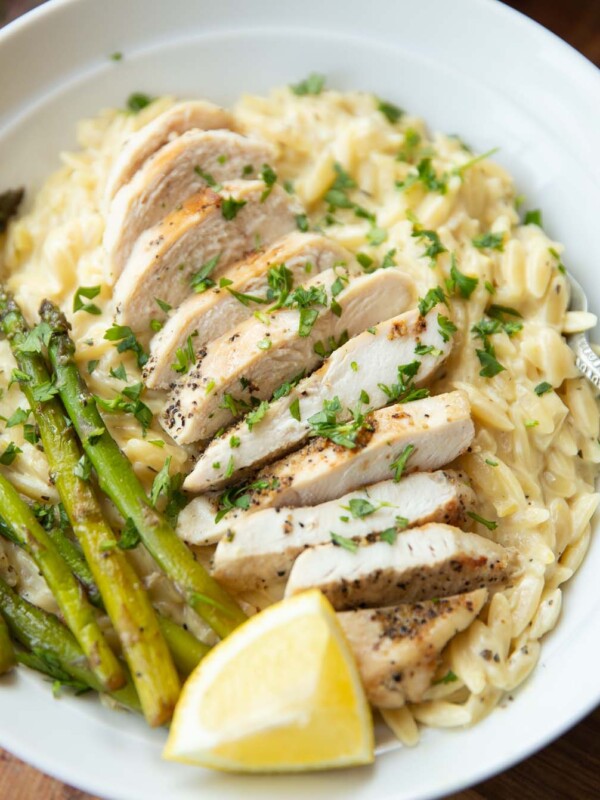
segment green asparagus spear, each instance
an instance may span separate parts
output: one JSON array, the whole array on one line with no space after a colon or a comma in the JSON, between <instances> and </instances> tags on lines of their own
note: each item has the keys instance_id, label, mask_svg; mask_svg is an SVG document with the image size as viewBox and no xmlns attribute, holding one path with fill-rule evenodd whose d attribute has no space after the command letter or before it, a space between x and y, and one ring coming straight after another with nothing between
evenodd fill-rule
<instances>
[{"instance_id":1,"label":"green asparagus spear","mask_svg":"<svg viewBox=\"0 0 600 800\"><path fill-rule=\"evenodd\" d=\"M65 419L64 410L59 400L43 388L51 386L50 377L40 353L41 343L28 333L26 322L14 301L5 294L0 293L0 315L3 329L9 339L20 370L28 378L20 384L35 415L51 474L76 537L81 545L85 558L108 614L119 636L125 657L130 668L148 723L153 726L164 724L171 716L180 691L179 678L149 599L141 581L124 553L116 547L113 532L105 520L91 484L80 476L79 464L82 454L73 429ZM77 573L82 569L81 560L71 567Z\"/></svg>"},{"instance_id":2,"label":"green asparagus spear","mask_svg":"<svg viewBox=\"0 0 600 800\"><path fill-rule=\"evenodd\" d=\"M29 665L36 669L45 662L47 668L40 670L48 674L49 665L56 664L75 681L99 692L104 692L104 687L87 665L86 657L71 632L54 615L44 611L20 597L4 580L0 577L0 610L14 638L37 656L37 660L29 659ZM110 692L111 696L120 703L134 710L140 711L140 705L133 684L128 681L123 688ZM18 659L25 664L25 658Z\"/></svg>"},{"instance_id":3,"label":"green asparagus spear","mask_svg":"<svg viewBox=\"0 0 600 800\"><path fill-rule=\"evenodd\" d=\"M175 663L182 677L188 677L198 664L210 650L210 646L198 640L193 634L166 617L159 616L159 623L163 634L168 644Z\"/></svg>"},{"instance_id":4,"label":"green asparagus spear","mask_svg":"<svg viewBox=\"0 0 600 800\"><path fill-rule=\"evenodd\" d=\"M91 687L71 677L68 673L64 671L57 658L48 652L43 652L33 653L21 647L15 647L15 656L18 664L41 673L53 679L55 686L55 690L66 686L73 690L76 695L82 694L89 691Z\"/></svg>"},{"instance_id":5,"label":"green asparagus spear","mask_svg":"<svg viewBox=\"0 0 600 800\"><path fill-rule=\"evenodd\" d=\"M91 667L104 687L109 690L116 689L125 684L125 675L119 661L106 640L99 625L93 608L89 603L80 585L56 550L50 538L37 521L33 513L7 479L0 473L0 506L3 520L10 531L12 540L29 553L44 577L61 610L65 620L87 656Z\"/></svg>"},{"instance_id":6,"label":"green asparagus spear","mask_svg":"<svg viewBox=\"0 0 600 800\"><path fill-rule=\"evenodd\" d=\"M153 508L131 465L105 427L94 400L78 370L74 360L74 345L69 335L69 325L60 310L47 300L43 302L40 312L42 319L50 328L48 351L56 376L56 381L63 403L90 460L96 471L101 488L109 496L126 520L131 520L146 547L164 572L177 586L191 607L200 614L219 636L224 637L244 621L246 617L237 604L195 559L191 551L178 537L163 515Z\"/></svg>"},{"instance_id":7,"label":"green asparagus spear","mask_svg":"<svg viewBox=\"0 0 600 800\"><path fill-rule=\"evenodd\" d=\"M9 634L7 626L1 613L0 614L0 675L4 674L12 669L16 662L15 653Z\"/></svg>"},{"instance_id":8,"label":"green asparagus spear","mask_svg":"<svg viewBox=\"0 0 600 800\"><path fill-rule=\"evenodd\" d=\"M60 528L54 527L47 531L61 557L65 560L74 575L86 590L88 597L93 605L97 607L102 607L103 605L101 597L96 585L91 571L83 555L74 542L70 540L66 534Z\"/></svg>"}]
</instances>

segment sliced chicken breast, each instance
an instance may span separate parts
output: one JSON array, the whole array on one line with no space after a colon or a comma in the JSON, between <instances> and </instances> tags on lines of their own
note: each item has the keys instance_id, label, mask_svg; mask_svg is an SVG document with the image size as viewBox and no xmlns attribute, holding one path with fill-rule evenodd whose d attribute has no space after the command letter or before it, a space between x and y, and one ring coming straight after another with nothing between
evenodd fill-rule
<instances>
[{"instance_id":1,"label":"sliced chicken breast","mask_svg":"<svg viewBox=\"0 0 600 800\"><path fill-rule=\"evenodd\" d=\"M354 257L342 247L331 239L317 233L302 233L297 231L288 234L273 245L256 253L224 270L221 277L230 280L231 284L225 288L217 286L199 294L193 294L182 303L167 321L164 327L152 340L150 357L144 372L146 386L153 388L172 384L179 376L171 367L176 361L177 350L185 347L189 339L195 353L261 308L262 306L253 302L241 303L231 292L265 298L268 288L269 270L284 264L290 273L295 286L300 285L310 277L340 264L349 267L354 263Z\"/></svg>"},{"instance_id":2,"label":"sliced chicken breast","mask_svg":"<svg viewBox=\"0 0 600 800\"><path fill-rule=\"evenodd\" d=\"M439 599L374 609L345 612L337 614L355 657L369 701L375 706L388 709L401 707L407 702L419 702L430 687L438 664L441 651L456 634L467 628L480 612L487 599L487 589L479 589L472 592Z\"/></svg>"},{"instance_id":3,"label":"sliced chicken breast","mask_svg":"<svg viewBox=\"0 0 600 800\"><path fill-rule=\"evenodd\" d=\"M319 588L337 610L341 611L359 608L367 608L446 597L479 588L505 584L514 573L517 565L516 551L506 548L474 533L468 533L446 524L431 523L399 534L393 544L382 541L358 547L354 552L332 543L305 550L294 562L285 591L287 597L310 588ZM339 525L335 532L341 531Z\"/></svg>"},{"instance_id":4,"label":"sliced chicken breast","mask_svg":"<svg viewBox=\"0 0 600 800\"><path fill-rule=\"evenodd\" d=\"M214 558L214 575L221 582L239 591L245 589L259 589L286 578L296 557L306 548L331 543L331 531L338 531L345 537L354 541L376 540L379 532L423 525L431 521L461 524L465 519L465 512L475 501L473 491L453 472L414 473L396 482L389 480L375 484L337 499L312 507L265 509L241 519L232 525L219 543ZM194 544L205 543L192 540Z\"/></svg>"},{"instance_id":5,"label":"sliced chicken breast","mask_svg":"<svg viewBox=\"0 0 600 800\"><path fill-rule=\"evenodd\" d=\"M118 191L109 207L104 238L104 245L113 274L116 278L123 269L138 237L183 203L193 194L209 185L214 186L224 181L245 177L245 170L252 177L257 177L263 166L274 159L274 151L270 145L229 131L219 130L206 131L190 130L165 145L137 171L132 180Z\"/></svg>"},{"instance_id":6,"label":"sliced chicken breast","mask_svg":"<svg viewBox=\"0 0 600 800\"><path fill-rule=\"evenodd\" d=\"M167 402L160 422L176 442L185 444L208 438L248 410L251 399L267 400L280 385L302 371L312 371L323 359L323 352L319 353L318 342L324 347L329 341L351 336L407 308L413 300L413 281L397 269L380 270L368 275L349 276L345 269L340 267L322 273L304 285L307 290L322 290L325 303L301 310L281 308L259 319L255 316L243 321L209 344L200 355L200 360L175 387ZM303 329L304 312L318 315ZM348 283L336 294L335 286L340 285L340 277Z\"/></svg>"},{"instance_id":7,"label":"sliced chicken breast","mask_svg":"<svg viewBox=\"0 0 600 800\"><path fill-rule=\"evenodd\" d=\"M250 429L243 419L223 437L214 439L202 454L185 482L187 491L203 492L239 479L250 468L256 468L294 448L307 438L311 429L307 420L323 408L323 402L337 396L344 409L339 419L348 419L348 408L354 408L364 391L368 396L368 407L375 410L389 403L394 386L400 387L399 367L421 362L411 384L419 388L429 381L451 351L452 339L447 336L445 341L436 322L442 307L436 306L423 318L416 309L378 324L373 332L366 331L354 337L331 355L320 369L291 388L289 394L271 403L264 417ZM233 452L230 447L231 435L240 441ZM227 468L232 454L234 458L233 470ZM297 413L293 416L289 409L297 407Z\"/></svg>"},{"instance_id":8,"label":"sliced chicken breast","mask_svg":"<svg viewBox=\"0 0 600 800\"><path fill-rule=\"evenodd\" d=\"M154 119L127 139L110 172L105 189L105 196L108 202L124 184L128 182L144 162L175 137L193 129L207 130L214 129L233 129L233 118L225 109L205 101L197 100L178 103Z\"/></svg>"},{"instance_id":9,"label":"sliced chicken breast","mask_svg":"<svg viewBox=\"0 0 600 800\"><path fill-rule=\"evenodd\" d=\"M258 472L255 478L267 487L253 491L251 503L253 508L313 505L335 498L362 486L388 479L396 474L435 470L449 463L465 451L472 442L474 431L468 398L463 392L456 391L404 404L397 404L369 414L366 421L369 427L362 430L355 448L350 449L320 437L301 449ZM402 471L396 467L400 458L406 460Z\"/></svg>"},{"instance_id":10,"label":"sliced chicken breast","mask_svg":"<svg viewBox=\"0 0 600 800\"><path fill-rule=\"evenodd\" d=\"M230 265L246 254L250 254L258 247L272 242L296 227L295 217L300 207L279 186L273 186L270 195L263 200L265 184L261 181L232 181L224 184L220 193L207 189L185 201L181 208L171 213L159 224L141 235L115 287L114 296L118 324L128 325L137 332L147 330L151 319L165 320L166 311L157 303L157 299L174 307L193 292L192 280L200 269L216 259L216 264L211 273L211 280L216 279ZM233 217L225 214L230 198L242 205Z\"/></svg>"},{"instance_id":11,"label":"sliced chicken breast","mask_svg":"<svg viewBox=\"0 0 600 800\"><path fill-rule=\"evenodd\" d=\"M464 392L453 392L402 405L395 405L369 415L369 424L375 430L362 432L355 449L348 449L321 438L256 474L253 483L230 489L233 499L244 498L244 502L236 505L215 523L215 517L223 507L222 497L216 492L206 493L193 499L179 516L178 533L186 541L191 534L215 542L240 520L260 509L317 505L364 486L388 479L399 471L391 466L399 456L407 454L415 446L405 464L403 474L438 469L451 461L467 449L475 435L468 400Z\"/></svg>"}]
</instances>

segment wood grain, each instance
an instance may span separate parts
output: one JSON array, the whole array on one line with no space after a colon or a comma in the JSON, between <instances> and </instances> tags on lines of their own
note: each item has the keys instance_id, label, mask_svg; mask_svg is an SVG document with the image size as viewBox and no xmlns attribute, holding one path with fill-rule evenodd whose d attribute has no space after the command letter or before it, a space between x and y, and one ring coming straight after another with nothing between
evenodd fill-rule
<instances>
[{"instance_id":1,"label":"wood grain","mask_svg":"<svg viewBox=\"0 0 600 800\"><path fill-rule=\"evenodd\" d=\"M445 800L598 800L600 796L600 707L583 721L554 743L515 767L471 789L450 796ZM600 0L509 0L508 4L536 20L570 43L600 67ZM0 749L0 800L99 800L87 794L46 776ZM39 0L0 0L0 25L5 24L31 8L41 4Z\"/></svg>"}]
</instances>

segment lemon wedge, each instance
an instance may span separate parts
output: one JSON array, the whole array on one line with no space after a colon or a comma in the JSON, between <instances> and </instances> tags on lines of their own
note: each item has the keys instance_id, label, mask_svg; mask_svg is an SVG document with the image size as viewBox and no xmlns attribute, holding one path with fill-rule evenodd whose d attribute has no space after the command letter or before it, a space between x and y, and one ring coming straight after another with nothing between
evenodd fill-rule
<instances>
[{"instance_id":1,"label":"lemon wedge","mask_svg":"<svg viewBox=\"0 0 600 800\"><path fill-rule=\"evenodd\" d=\"M229 771L295 771L321 769L370 763L374 760L372 718L354 659L330 604L319 591L309 591L277 603L249 620L213 649L189 677L176 708L164 755L167 759Z\"/></svg>"}]
</instances>

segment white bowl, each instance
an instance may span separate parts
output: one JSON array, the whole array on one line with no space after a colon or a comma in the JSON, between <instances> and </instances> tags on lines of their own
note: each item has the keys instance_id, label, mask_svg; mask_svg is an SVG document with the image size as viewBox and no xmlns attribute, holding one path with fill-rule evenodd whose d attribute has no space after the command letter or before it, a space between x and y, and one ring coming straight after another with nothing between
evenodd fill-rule
<instances>
[{"instance_id":1,"label":"white bowl","mask_svg":"<svg viewBox=\"0 0 600 800\"><path fill-rule=\"evenodd\" d=\"M295 3L268 0L54 0L0 32L0 188L25 184L32 191L57 164L59 151L73 146L75 121L105 106L120 105L132 90L204 97L229 105L242 92L265 92L272 86L299 80L312 70L326 73L332 87L373 91L426 118L434 129L459 133L480 152L500 145L498 159L514 174L531 207L542 206L547 231L567 245L566 263L587 290L592 310L600 311L600 284L595 274L600 198L597 147L600 136L600 76L592 65L553 35L503 5L487 0L305 0ZM470 731L426 731L420 745L412 751L389 745L372 768L304 776L244 777L217 774L160 761L164 732L148 730L140 719L106 710L91 699L53 699L47 684L25 672L0 683L0 744L52 775L101 796L125 800L216 798L220 800L323 797L422 799L435 797L479 781L525 757L574 724L600 700L600 641L595 631L600 610L597 574L600 567L600 542L595 541L579 573L565 591L563 619L544 643L540 664L515 698ZM125 55L119 63L108 58L116 50Z\"/></svg>"}]
</instances>

